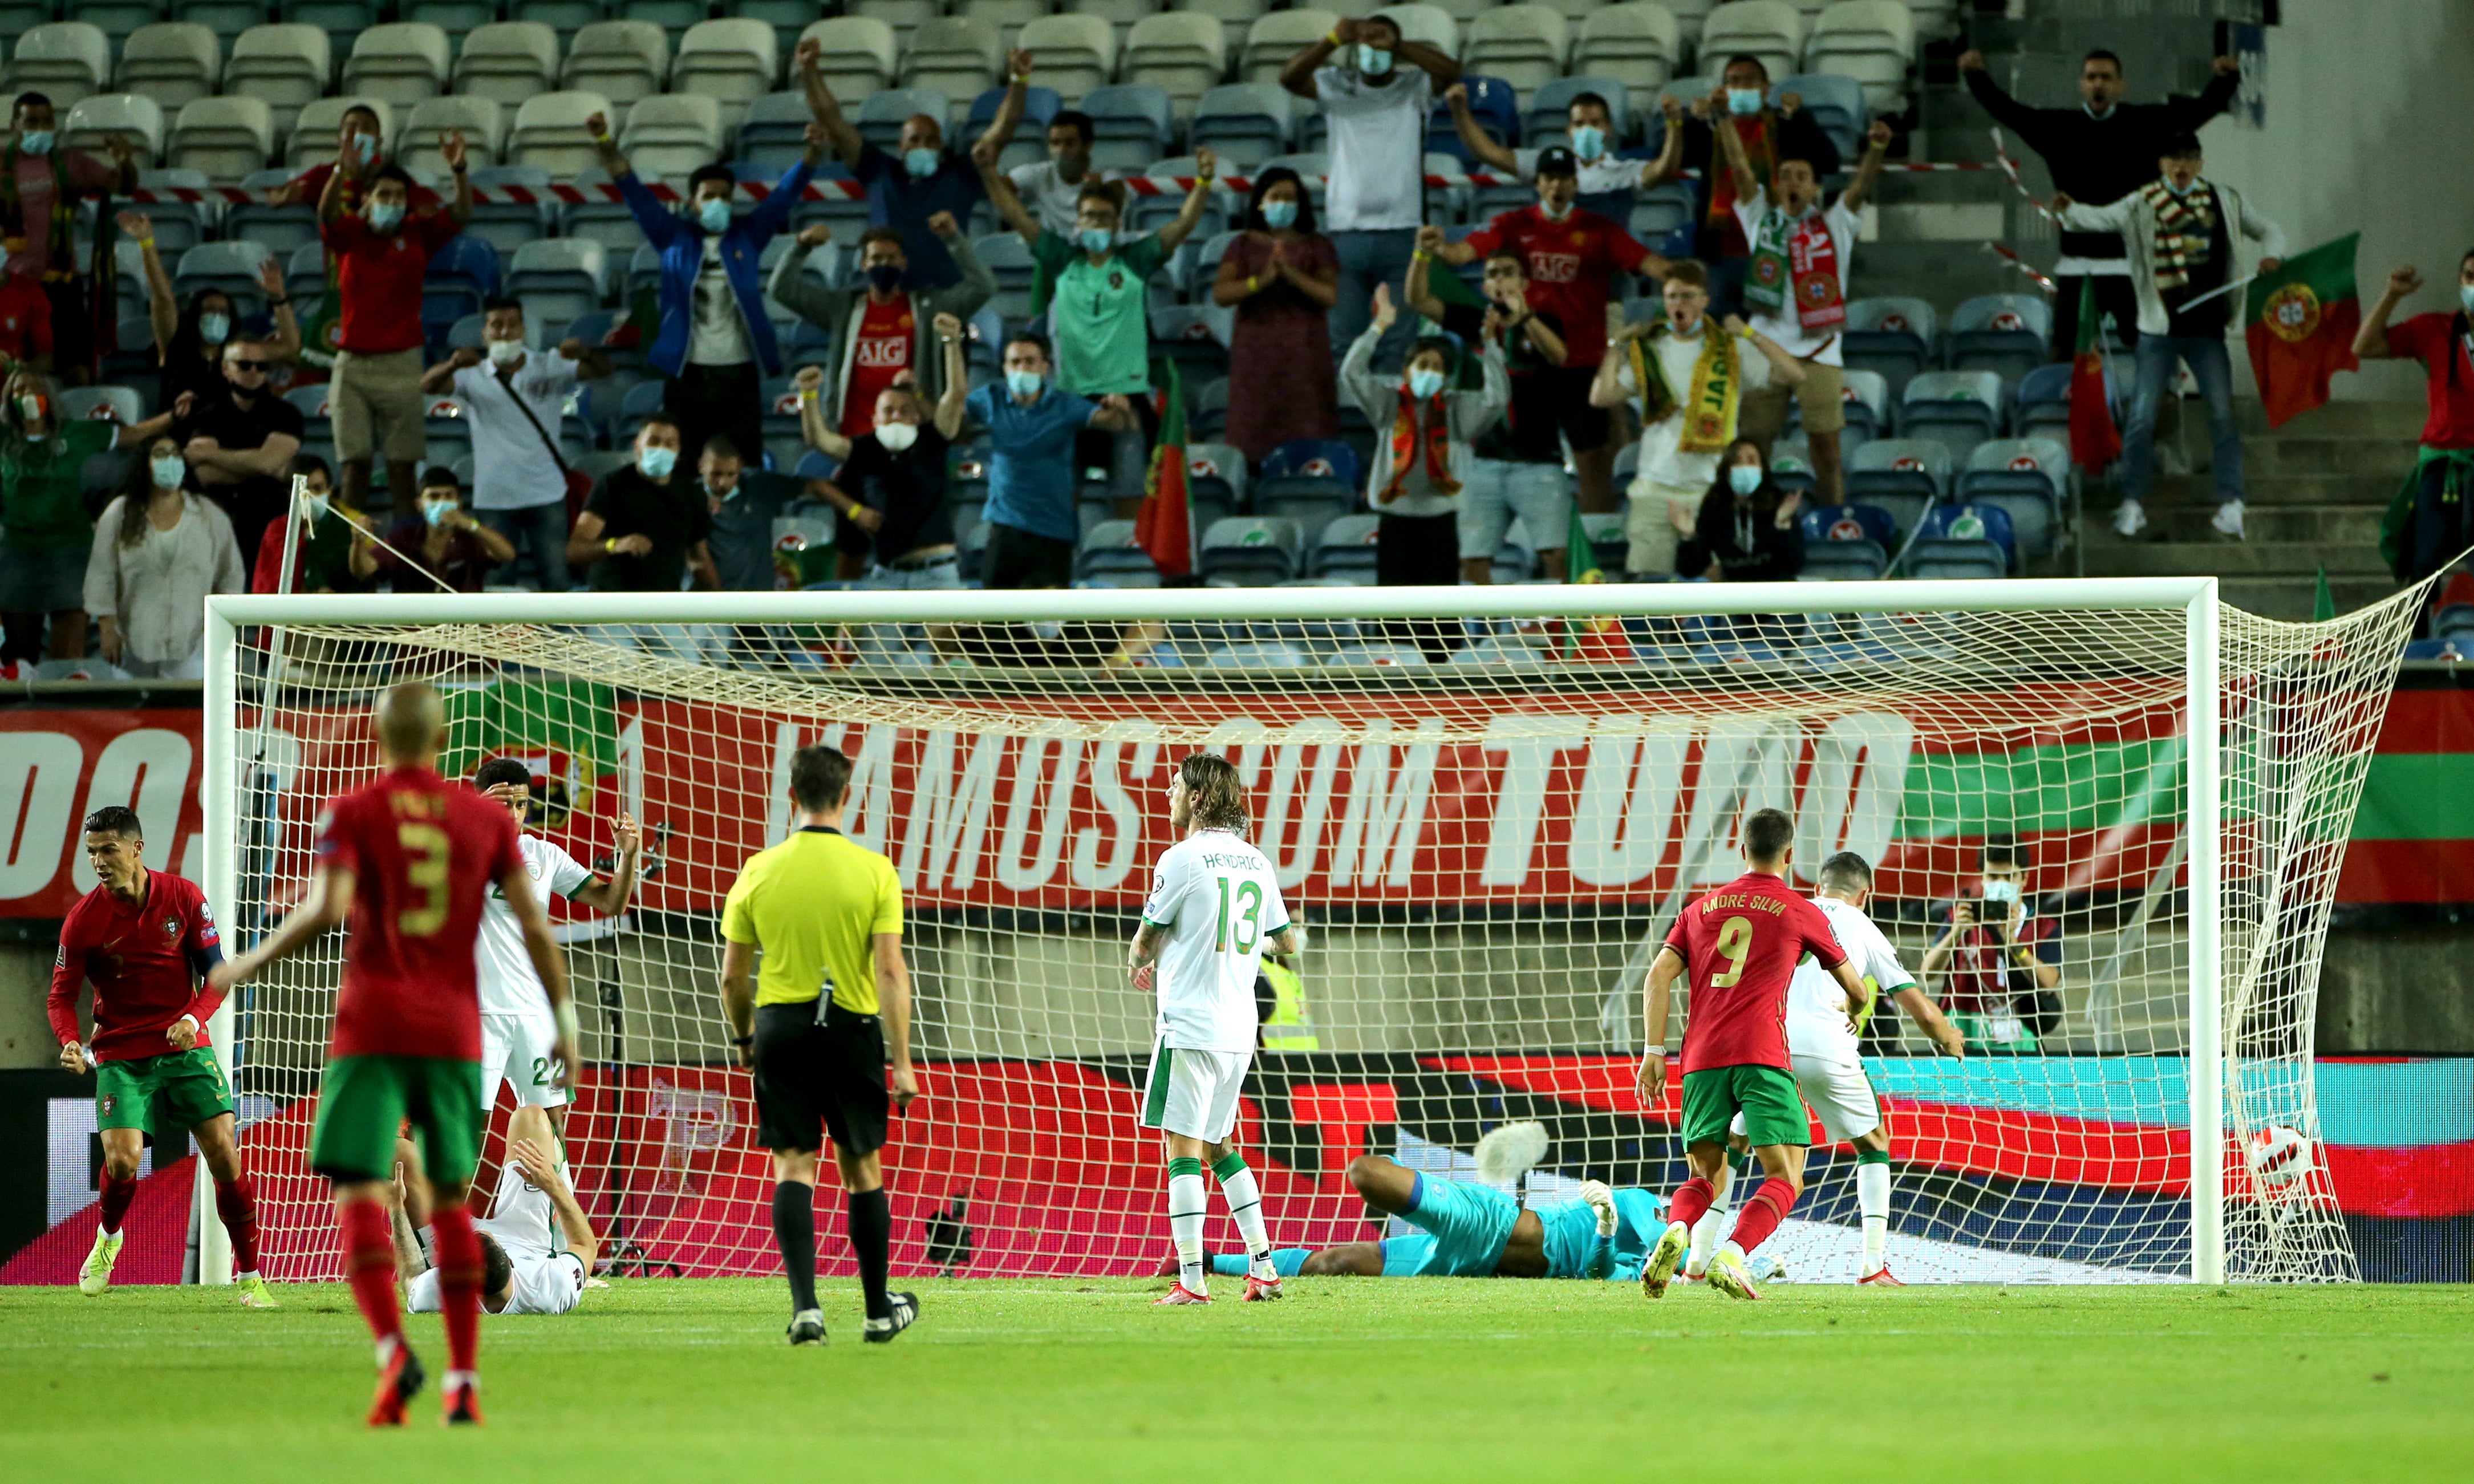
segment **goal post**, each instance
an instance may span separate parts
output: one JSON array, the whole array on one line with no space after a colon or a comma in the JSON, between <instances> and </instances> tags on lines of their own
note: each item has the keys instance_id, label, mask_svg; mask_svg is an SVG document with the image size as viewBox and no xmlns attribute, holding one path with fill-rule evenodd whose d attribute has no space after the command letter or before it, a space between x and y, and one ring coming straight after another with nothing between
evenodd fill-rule
<instances>
[{"instance_id":1,"label":"goal post","mask_svg":"<svg viewBox=\"0 0 2474 1484\"><path fill-rule=\"evenodd\" d=\"M1314 926L1298 991L1271 995L1240 1139L1256 1150L1275 1241L1307 1246L1376 1236L1340 1174L1356 1152L1466 1178L1476 1134L1512 1116L1539 1116L1556 1141L1523 1194L1552 1200L1588 1177L1668 1188L1681 1167L1672 1109L1639 1109L1628 1090L1638 1030L1608 1026L1630 961L1696 890L1733 877L1740 815L1773 804L1798 814L1797 886L1840 848L1876 867L1875 912L1915 970L1973 885L1988 839L2017 839L2032 970L1951 950L1921 985L1962 1012L1971 1056L1947 1063L1887 1010L1867 1026L1867 1064L1892 1119L1902 1273L1952 1280L2348 1279L2357 1269L2322 1160L2263 1173L2241 1154L2266 1129L2316 1140L2310 1019L2337 866L2413 611L2411 593L2326 624L2285 624L2227 609L2210 578L1040 591L217 596L206 603L206 887L234 953L272 929L306 879L316 804L376 775L365 713L383 684L426 677L449 693L449 773L499 752L527 758L549 795L539 828L591 866L622 810L648 831L645 878L624 918L560 912L586 1002L586 1061L572 1131L581 1194L633 1272L771 1272L744 1077L728 1064L712 973L716 912L739 864L792 824L781 789L794 746L829 740L854 759L849 829L904 873L926 1097L896 1128L897 1265L1006 1275L1131 1274L1158 1254L1156 1157L1132 1126L1150 1010L1122 980L1123 942L1167 833L1163 767L1190 749L1230 753L1293 911ZM333 1277L338 1263L304 1145L339 961L332 940L226 1005L214 1039L261 1114L249 1129L271 1277ZM1853 1257L1852 1163L1816 1155L1814 1189L1779 1241L1815 1277ZM202 1176L200 1277L230 1272Z\"/></svg>"}]
</instances>

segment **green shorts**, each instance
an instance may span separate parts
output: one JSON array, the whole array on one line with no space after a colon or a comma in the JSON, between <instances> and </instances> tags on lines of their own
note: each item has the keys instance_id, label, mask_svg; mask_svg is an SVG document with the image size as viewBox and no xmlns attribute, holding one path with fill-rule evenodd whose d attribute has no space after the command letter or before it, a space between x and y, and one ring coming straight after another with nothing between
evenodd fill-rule
<instances>
[{"instance_id":1,"label":"green shorts","mask_svg":"<svg viewBox=\"0 0 2474 1484\"><path fill-rule=\"evenodd\" d=\"M186 1051L172 1051L154 1057L104 1062L97 1066L97 1124L99 1129L134 1129L170 1135L183 1133L234 1109L223 1071L208 1047L199 1046Z\"/></svg>"},{"instance_id":2,"label":"green shorts","mask_svg":"<svg viewBox=\"0 0 2474 1484\"><path fill-rule=\"evenodd\" d=\"M335 1058L325 1069L310 1153L312 1170L341 1182L392 1179L399 1128L409 1118L428 1180L450 1183L468 1183L476 1168L483 1120L477 1094L477 1063L464 1059L401 1056L361 1056Z\"/></svg>"},{"instance_id":3,"label":"green shorts","mask_svg":"<svg viewBox=\"0 0 2474 1484\"><path fill-rule=\"evenodd\" d=\"M1739 1064L1700 1069L1686 1074L1683 1084L1682 1131L1686 1147L1726 1141L1734 1116L1741 1110L1752 1147L1777 1145L1808 1146L1809 1121L1790 1070L1760 1065Z\"/></svg>"}]
</instances>

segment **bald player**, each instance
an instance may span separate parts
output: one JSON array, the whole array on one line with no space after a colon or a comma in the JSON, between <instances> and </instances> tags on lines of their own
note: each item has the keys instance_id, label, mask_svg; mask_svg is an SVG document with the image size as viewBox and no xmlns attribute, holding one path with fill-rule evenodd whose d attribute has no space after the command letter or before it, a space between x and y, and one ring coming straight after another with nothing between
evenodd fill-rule
<instances>
[{"instance_id":1,"label":"bald player","mask_svg":"<svg viewBox=\"0 0 2474 1484\"><path fill-rule=\"evenodd\" d=\"M554 1053L563 1082L575 1064L575 1017L562 959L519 847L517 827L506 810L434 770L446 736L441 699L428 685L412 681L386 692L373 717L386 770L376 782L331 802L320 819L313 873L301 906L260 946L213 970L209 984L226 991L305 948L335 924L348 924L341 986L310 1151L311 1166L331 1180L352 1289L376 1342L378 1379L370 1424L398 1425L425 1377L401 1330L390 1211L398 1129L408 1119L422 1152L449 1357L442 1397L445 1423L478 1424L476 1358L485 1273L483 1253L466 1197L478 1153L480 1023L475 957L486 895L494 885L513 913L558 1026Z\"/></svg>"}]
</instances>

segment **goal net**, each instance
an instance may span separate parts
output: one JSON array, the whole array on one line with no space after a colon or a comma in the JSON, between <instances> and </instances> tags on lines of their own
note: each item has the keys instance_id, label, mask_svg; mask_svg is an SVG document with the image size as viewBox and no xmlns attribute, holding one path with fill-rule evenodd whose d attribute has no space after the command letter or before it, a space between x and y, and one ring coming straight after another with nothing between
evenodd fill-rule
<instances>
[{"instance_id":1,"label":"goal net","mask_svg":"<svg viewBox=\"0 0 2474 1484\"><path fill-rule=\"evenodd\" d=\"M2318 1143L2312 1059L2318 957L2346 835L2412 612L2408 595L2328 624L2283 624L2218 606L2213 579L1795 585L210 599L208 889L239 946L262 937L302 893L321 802L375 776L366 713L380 686L423 676L447 693L451 776L512 755L536 776L536 830L606 872L619 814L641 820L647 849L634 902L617 919L554 903L585 1025L570 1162L617 1272L702 1276L772 1274L768 1164L719 1009L717 910L741 862L789 830L788 758L821 741L855 760L845 829L901 870L923 1091L886 1148L898 1272L1020 1276L1149 1274L1166 1254L1161 1153L1136 1124L1153 1008L1124 972L1126 945L1169 830L1164 791L1176 759L1208 748L1234 761L1307 952L1258 988L1263 1033L1239 1120L1276 1244L1313 1247L1382 1236L1344 1174L1366 1152L1464 1179L1488 1129L1534 1118L1552 1141L1518 1193L1543 1204L1591 1178L1665 1192L1684 1179L1676 1106L1637 1103L1641 978L1682 905L1738 873L1737 823L1762 806L1795 814L1797 885L1841 849L1874 865L1872 914L1970 1040L1965 1058L1943 1058L1886 996L1872 1007L1862 1045L1895 1138L1891 1263L1909 1280L2344 1279L2357 1271ZM270 1277L329 1278L341 1271L325 1191L303 1157L341 961L339 935L239 995L227 1012ZM1814 1150L1807 1196L1773 1245L1794 1278L1852 1277L1858 1241L1852 1150ZM1955 898L1982 916L1988 841L2022 869L2011 934L2032 967L1951 919Z\"/></svg>"}]
</instances>

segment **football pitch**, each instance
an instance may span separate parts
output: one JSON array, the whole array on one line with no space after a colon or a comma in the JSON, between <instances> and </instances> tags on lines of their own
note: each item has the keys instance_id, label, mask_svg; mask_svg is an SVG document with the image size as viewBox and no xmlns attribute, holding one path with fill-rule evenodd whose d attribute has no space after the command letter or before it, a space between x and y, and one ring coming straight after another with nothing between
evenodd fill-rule
<instances>
[{"instance_id":1,"label":"football pitch","mask_svg":"<svg viewBox=\"0 0 2474 1484\"><path fill-rule=\"evenodd\" d=\"M875 1479L1636 1479L1681 1466L1686 1477L1938 1480L2461 1477L2474 1436L2474 1289L1912 1288L1894 1292L1782 1283L1758 1305L1682 1287L1653 1305L1632 1284L1302 1278L1279 1303L1242 1305L1225 1279L1210 1313L1152 1307L1162 1282L921 1280L922 1322L889 1348L860 1344L855 1284L827 1283L828 1348L788 1350L780 1284L754 1280L620 1280L568 1317L484 1320L484 1429L446 1434L427 1390L400 1434L363 1428L372 1367L363 1326L340 1284L286 1288L280 1312L245 1312L216 1290L126 1287L90 1301L70 1290L12 1289L0 1307L0 1450L17 1479L332 1480ZM446 1358L437 1319L416 1316L409 1330L434 1379Z\"/></svg>"}]
</instances>

